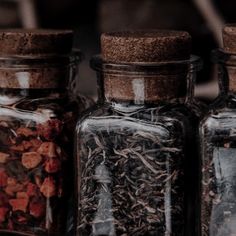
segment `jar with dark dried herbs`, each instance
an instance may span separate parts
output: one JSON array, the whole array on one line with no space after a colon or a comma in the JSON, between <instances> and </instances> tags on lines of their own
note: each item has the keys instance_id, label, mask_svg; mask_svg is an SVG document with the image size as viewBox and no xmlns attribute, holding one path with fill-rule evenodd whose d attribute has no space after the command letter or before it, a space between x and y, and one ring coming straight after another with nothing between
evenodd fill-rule
<instances>
[{"instance_id":1,"label":"jar with dark dried herbs","mask_svg":"<svg viewBox=\"0 0 236 236\"><path fill-rule=\"evenodd\" d=\"M201 205L201 228L202 236L231 236L236 235L236 181L235 183L236 171L235 167L236 163L235 155L236 151L235 133L236 127L236 37L236 25L226 25L223 30L223 34L224 48L213 52L214 58L214 62L218 64L219 72L219 79L221 91L217 106L214 106L210 112L203 120L200 127L200 131L202 158L202 182Z\"/></svg>"},{"instance_id":2,"label":"jar with dark dried herbs","mask_svg":"<svg viewBox=\"0 0 236 236\"><path fill-rule=\"evenodd\" d=\"M71 53L73 35L72 31L24 30L1 30L0 35L0 235L65 235L68 213L68 201L72 196L73 178L71 174L73 165L73 132L75 128L78 110L78 102L72 102L67 93L68 82L72 80L73 71L78 61L78 56ZM81 108L85 104L80 104Z\"/></svg>"},{"instance_id":3,"label":"jar with dark dried herbs","mask_svg":"<svg viewBox=\"0 0 236 236\"><path fill-rule=\"evenodd\" d=\"M188 197L185 191L188 185L185 171L187 160L187 145L193 136L194 129L190 126L191 120L197 120L192 108L195 106L192 97L192 82L187 88L187 80L192 81L195 75L198 62L197 57L190 57L190 46L191 38L188 33L180 31L137 31L133 32L116 32L103 34L101 38L102 55L94 57L91 62L91 66L97 71L103 90L104 103L98 104L96 109L88 113L78 123L77 130L78 194L78 209L77 236L95 235L126 236L148 235L173 236L189 235L186 230ZM193 199L192 206L196 203Z\"/></svg>"}]
</instances>

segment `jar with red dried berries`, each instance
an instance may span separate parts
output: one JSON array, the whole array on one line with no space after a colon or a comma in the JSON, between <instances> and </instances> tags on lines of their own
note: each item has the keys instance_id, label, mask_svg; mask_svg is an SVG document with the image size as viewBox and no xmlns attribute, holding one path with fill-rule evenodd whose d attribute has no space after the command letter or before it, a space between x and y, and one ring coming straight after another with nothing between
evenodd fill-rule
<instances>
[{"instance_id":1,"label":"jar with red dried berries","mask_svg":"<svg viewBox=\"0 0 236 236\"><path fill-rule=\"evenodd\" d=\"M194 111L196 107L193 97L193 83L199 64L199 58L190 55L191 36L186 32L178 31L153 30L155 31L131 31L106 33L102 35L101 40L102 55L93 57L90 65L96 70L103 89L103 98L94 110L80 119L77 128L76 152L78 169L78 202L77 235L82 236L95 235L112 236L119 235L140 236L146 235L171 236L196 235L195 222L198 207L196 199L197 181L195 174L198 169L195 164L197 160L195 140L198 116Z\"/></svg>"},{"instance_id":2,"label":"jar with red dried berries","mask_svg":"<svg viewBox=\"0 0 236 236\"><path fill-rule=\"evenodd\" d=\"M75 70L79 60L79 55L71 53L73 35L72 31L36 30L1 30L0 35L0 235L10 233L28 235L66 235L68 212L73 206L69 201L73 196L73 177L72 173L73 163L73 133L78 113L85 108L86 104L79 104L68 96L68 83L72 82ZM70 221L74 219L72 214Z\"/></svg>"},{"instance_id":3,"label":"jar with red dried berries","mask_svg":"<svg viewBox=\"0 0 236 236\"><path fill-rule=\"evenodd\" d=\"M213 51L213 61L218 67L219 71L218 75L221 92L219 97L209 113L201 122L200 131L201 154L202 158L201 209L201 236L231 236L236 235L236 184L235 180L236 174L236 92L236 24L231 25L226 25L223 29L223 48Z\"/></svg>"}]
</instances>

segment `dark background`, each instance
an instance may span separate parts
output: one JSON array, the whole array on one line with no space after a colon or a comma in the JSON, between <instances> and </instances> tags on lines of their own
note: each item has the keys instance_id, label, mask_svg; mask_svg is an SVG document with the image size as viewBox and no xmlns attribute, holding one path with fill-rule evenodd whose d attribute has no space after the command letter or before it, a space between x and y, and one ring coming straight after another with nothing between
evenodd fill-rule
<instances>
[{"instance_id":1,"label":"dark background","mask_svg":"<svg viewBox=\"0 0 236 236\"><path fill-rule=\"evenodd\" d=\"M212 70L212 66L209 59L211 50L220 46L220 30L224 22L231 23L236 21L236 16L235 12L236 4L235 0L153 0L52 0L0 0L0 27L5 28L10 27L14 27L35 28L33 27L66 29L67 28L74 29L76 34L74 46L81 49L84 53L86 58L80 67L80 81L79 86L81 91L86 94L94 96L96 92L96 75L89 67L89 60L92 55L99 53L99 39L100 33L105 31L127 29L161 28L183 30L189 31L193 38L193 43L192 52L202 57L205 64L203 71L198 76L198 83L205 83L210 81L214 81ZM210 82L207 86L199 86L198 93L204 92L204 88L210 88L209 92L215 93L217 89L214 82ZM217 17L212 17L210 8L208 7L203 11L200 6L204 1L212 6Z\"/></svg>"}]
</instances>

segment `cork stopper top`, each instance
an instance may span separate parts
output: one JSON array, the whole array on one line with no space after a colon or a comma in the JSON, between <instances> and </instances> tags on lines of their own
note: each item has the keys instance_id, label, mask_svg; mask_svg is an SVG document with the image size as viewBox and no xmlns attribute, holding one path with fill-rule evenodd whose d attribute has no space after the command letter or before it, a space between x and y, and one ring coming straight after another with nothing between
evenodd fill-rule
<instances>
[{"instance_id":1,"label":"cork stopper top","mask_svg":"<svg viewBox=\"0 0 236 236\"><path fill-rule=\"evenodd\" d=\"M18 29L5 29L0 31L0 56L23 55L21 56L28 55L57 55L68 54L72 51L73 36L73 32L69 30L54 30L36 29L32 30Z\"/></svg>"},{"instance_id":2,"label":"cork stopper top","mask_svg":"<svg viewBox=\"0 0 236 236\"><path fill-rule=\"evenodd\" d=\"M232 54L236 54L236 24L227 24L223 29L223 47L224 51Z\"/></svg>"},{"instance_id":3,"label":"cork stopper top","mask_svg":"<svg viewBox=\"0 0 236 236\"><path fill-rule=\"evenodd\" d=\"M151 30L147 31L125 31L105 33L101 37L101 48L103 60L110 62L118 63L151 62L159 62L181 60L186 60L190 58L191 48L191 36L187 32L181 31L157 30Z\"/></svg>"}]
</instances>

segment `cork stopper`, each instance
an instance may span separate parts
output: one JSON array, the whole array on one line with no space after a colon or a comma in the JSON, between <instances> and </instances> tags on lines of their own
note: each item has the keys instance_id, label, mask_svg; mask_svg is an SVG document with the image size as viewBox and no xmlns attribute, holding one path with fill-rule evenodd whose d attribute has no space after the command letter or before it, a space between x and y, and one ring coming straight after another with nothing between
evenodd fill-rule
<instances>
[{"instance_id":1,"label":"cork stopper","mask_svg":"<svg viewBox=\"0 0 236 236\"><path fill-rule=\"evenodd\" d=\"M223 34L222 32L223 38L223 48L225 52L233 54L236 54L236 24L227 24L223 29Z\"/></svg>"},{"instance_id":2,"label":"cork stopper","mask_svg":"<svg viewBox=\"0 0 236 236\"><path fill-rule=\"evenodd\" d=\"M55 55L68 54L72 51L73 36L73 32L69 30L53 30L37 29L33 30L15 29L5 29L0 31L0 56L20 55L24 56L25 55Z\"/></svg>"},{"instance_id":3,"label":"cork stopper","mask_svg":"<svg viewBox=\"0 0 236 236\"><path fill-rule=\"evenodd\" d=\"M73 32L68 30L45 30L41 29L29 30L13 29L7 30L0 30L0 76L0 88L13 89L44 89L65 88L70 75L70 69L68 66L67 58L70 54L72 50L73 36ZM63 63L58 63L61 55L65 56Z\"/></svg>"},{"instance_id":4,"label":"cork stopper","mask_svg":"<svg viewBox=\"0 0 236 236\"><path fill-rule=\"evenodd\" d=\"M236 24L228 24L226 25L225 25L222 31L223 43L223 49L224 53L235 54L236 54ZM225 66L227 71L228 79L228 90L231 92L235 92L236 90L236 75L235 64L234 59L233 61L231 57L227 57L227 60L223 62L225 62Z\"/></svg>"},{"instance_id":5,"label":"cork stopper","mask_svg":"<svg viewBox=\"0 0 236 236\"><path fill-rule=\"evenodd\" d=\"M186 60L190 58L191 48L191 36L187 32L181 31L157 30L152 30L148 31L125 31L105 33L101 35L101 48L103 60L110 62L118 63L151 62L171 61L180 60Z\"/></svg>"}]
</instances>

